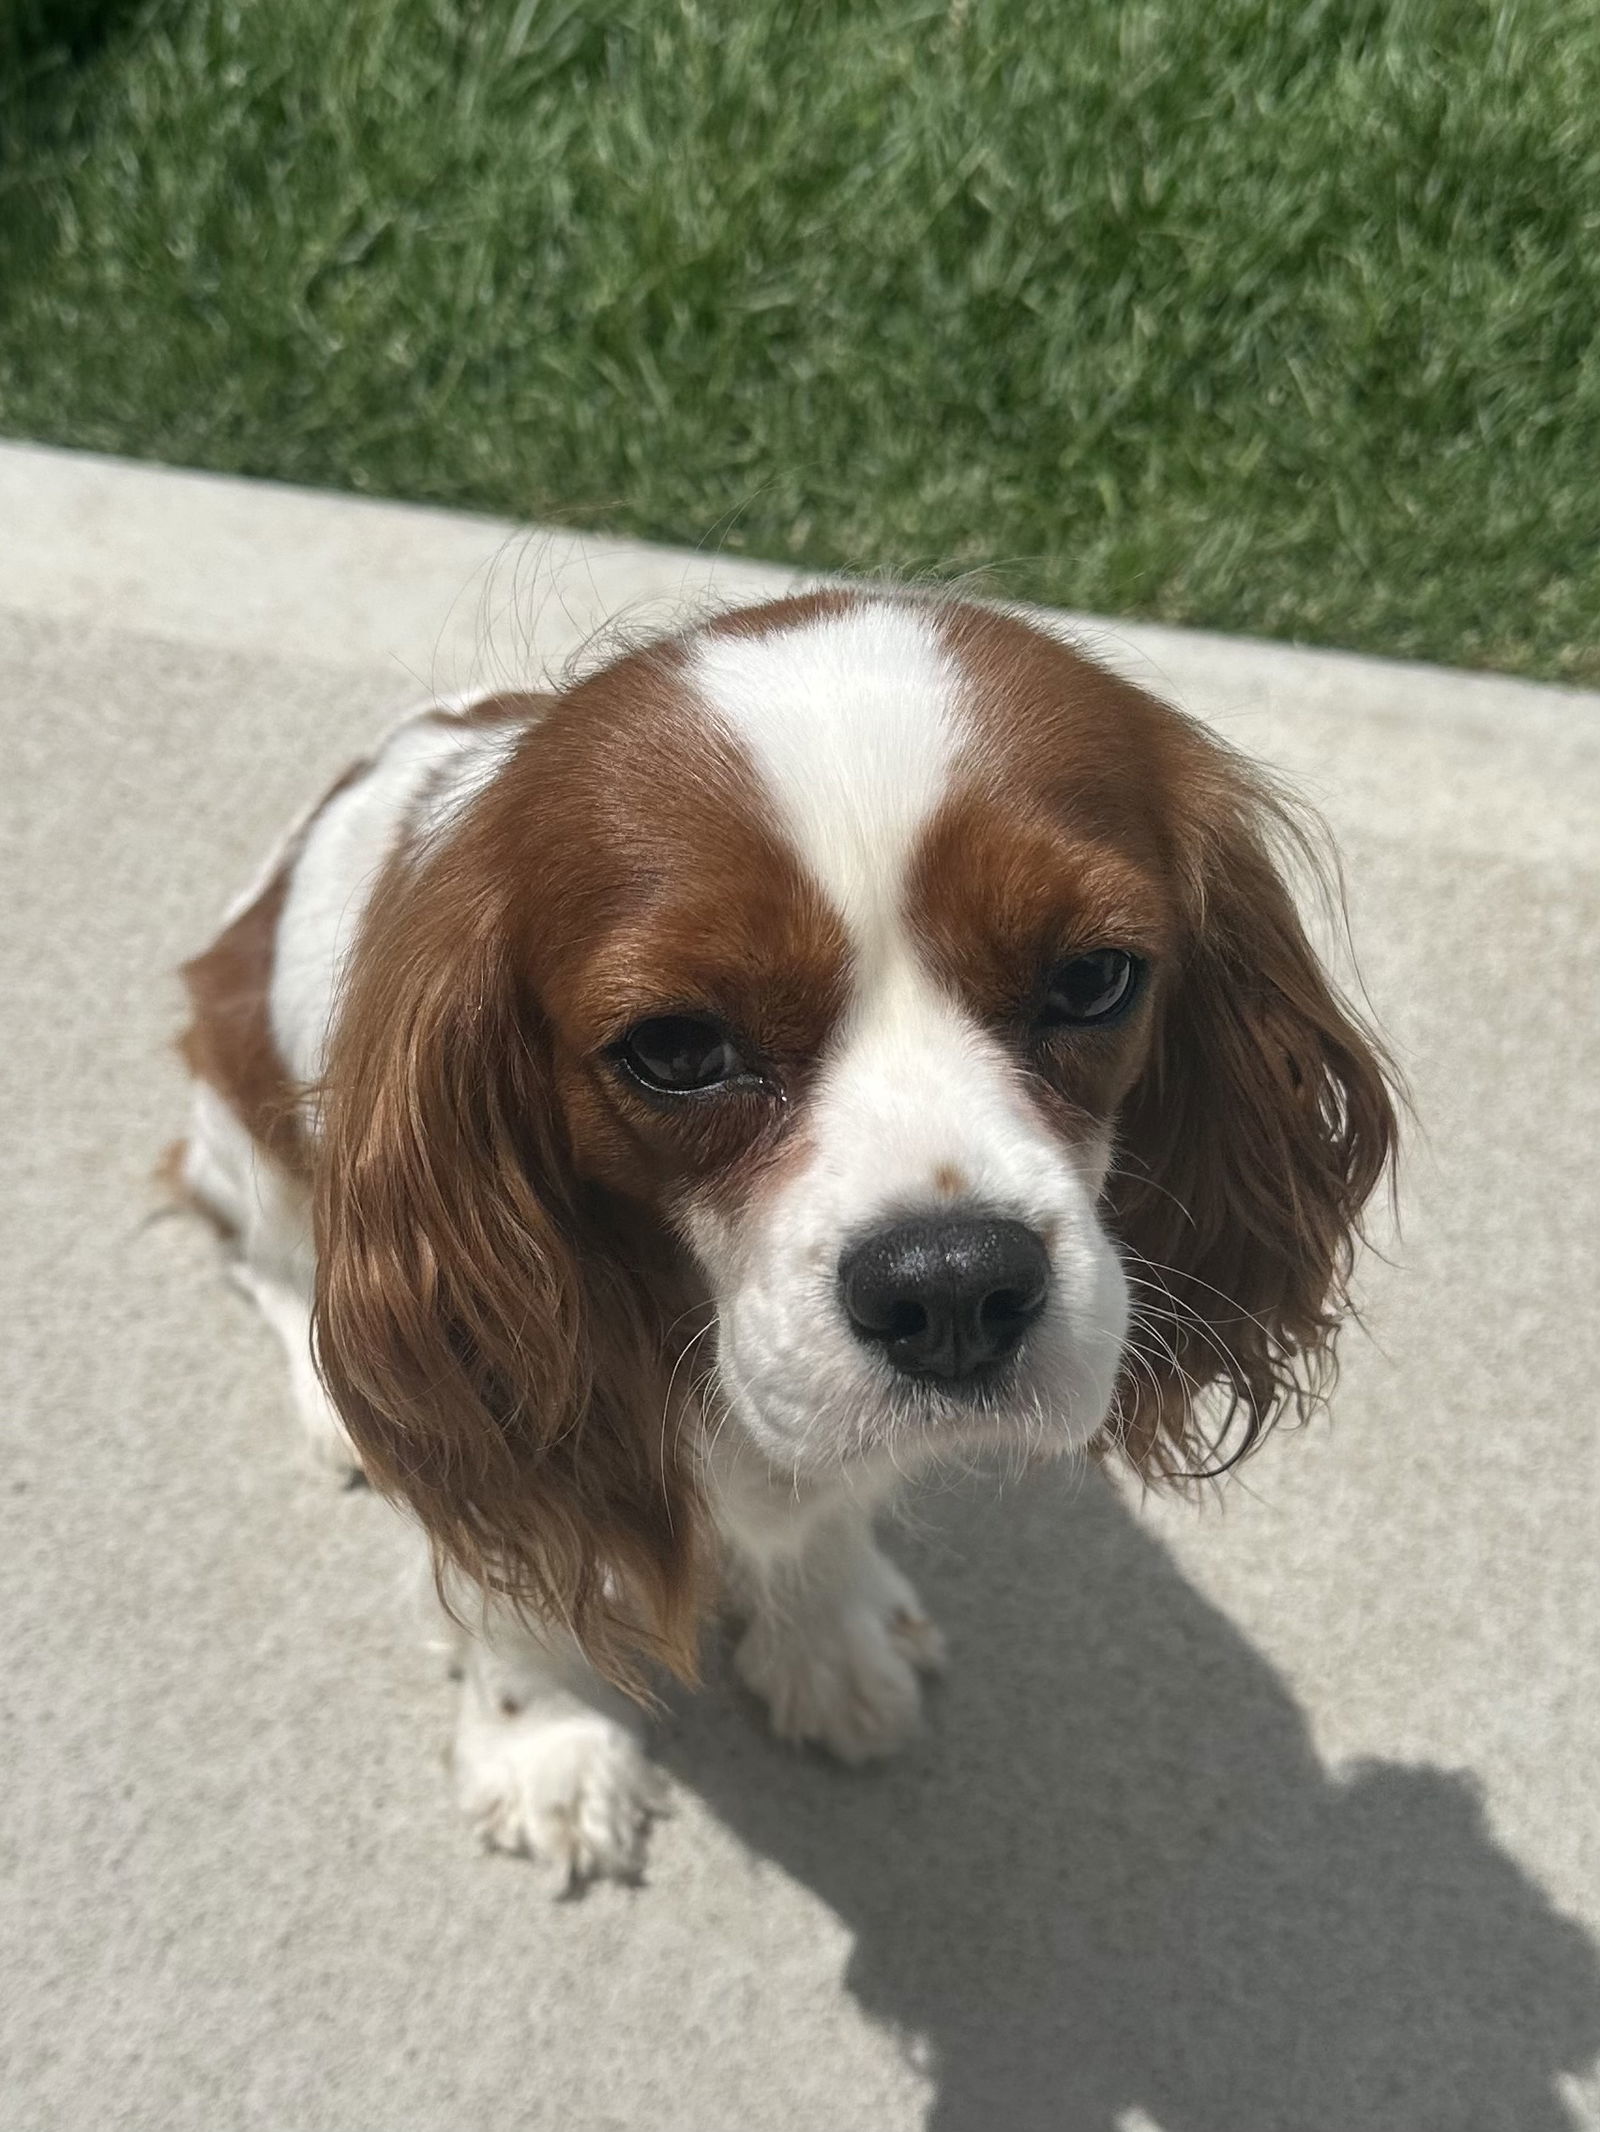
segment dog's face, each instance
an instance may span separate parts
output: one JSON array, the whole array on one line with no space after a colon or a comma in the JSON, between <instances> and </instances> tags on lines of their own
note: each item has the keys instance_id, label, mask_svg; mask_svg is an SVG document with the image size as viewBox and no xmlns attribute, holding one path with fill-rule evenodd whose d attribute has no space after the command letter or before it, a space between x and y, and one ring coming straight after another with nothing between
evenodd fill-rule
<instances>
[{"instance_id":1,"label":"dog's face","mask_svg":"<svg viewBox=\"0 0 1600 2132\"><path fill-rule=\"evenodd\" d=\"M1106 792L1092 791L1071 734L1086 708L1068 692L1039 732L1020 734L974 682L972 616L880 602L831 601L704 633L648 677L613 673L564 709L581 755L610 717L637 749L562 859L585 916L529 931L534 984L558 1037L564 1111L580 1174L659 1208L699 1265L714 1312L717 1401L770 1459L806 1470L885 1449L903 1465L979 1437L1081 1447L1105 1422L1120 1371L1128 1304L1121 1258L1099 1215L1117 1105L1139 1072L1175 927L1140 735L1097 733L1119 753ZM683 780L664 824L662 784Z\"/></svg>"},{"instance_id":2,"label":"dog's face","mask_svg":"<svg viewBox=\"0 0 1600 2132\"><path fill-rule=\"evenodd\" d=\"M966 605L834 594L737 615L617 663L555 699L461 821L398 867L364 939L330 1065L322 1202L322 1351L332 1387L370 1463L416 1504L449 1554L578 1615L604 1606L579 1565L589 1556L665 1613L661 1504L675 1533L693 1525L691 1388L777 1468L803 1475L882 1457L902 1468L978 1444L1063 1451L1109 1435L1155 1472L1194 1456L1193 1390L1219 1382L1255 1431L1300 1384L1336 1315L1354 1220L1389 1152L1390 1110L1372 1050L1323 981L1264 843L1262 786L1199 728L1014 618Z\"/></svg>"}]
</instances>

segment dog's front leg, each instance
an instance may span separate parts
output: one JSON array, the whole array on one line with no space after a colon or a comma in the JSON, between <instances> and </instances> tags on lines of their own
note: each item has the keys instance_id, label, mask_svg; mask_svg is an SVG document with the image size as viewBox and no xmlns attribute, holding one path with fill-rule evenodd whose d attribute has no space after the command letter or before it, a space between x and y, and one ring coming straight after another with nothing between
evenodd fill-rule
<instances>
[{"instance_id":1,"label":"dog's front leg","mask_svg":"<svg viewBox=\"0 0 1600 2132\"><path fill-rule=\"evenodd\" d=\"M643 1753L637 1713L598 1676L563 1632L535 1630L504 1609L490 1606L468 1615L473 1627L458 1631L462 1695L452 1759L458 1802L489 1847L528 1854L554 1868L564 1889L596 1876L630 1880L640 1871L649 1819L664 1806L664 1780Z\"/></svg>"},{"instance_id":2,"label":"dog's front leg","mask_svg":"<svg viewBox=\"0 0 1600 2132\"><path fill-rule=\"evenodd\" d=\"M893 1753L918 1729L922 1676L942 1667L945 1643L906 1578L877 1547L872 1526L872 1504L845 1491L796 1492L792 1480L745 1471L728 1479L716 1496L718 1521L728 1548L730 1595L747 1622L734 1659L741 1678L767 1704L775 1734L793 1742L815 1741L852 1764Z\"/></svg>"}]
</instances>

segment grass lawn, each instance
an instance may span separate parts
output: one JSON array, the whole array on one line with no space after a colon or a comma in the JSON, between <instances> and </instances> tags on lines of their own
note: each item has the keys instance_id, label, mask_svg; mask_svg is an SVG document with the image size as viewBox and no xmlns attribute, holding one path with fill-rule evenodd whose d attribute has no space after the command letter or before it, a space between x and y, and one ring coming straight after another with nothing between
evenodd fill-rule
<instances>
[{"instance_id":1,"label":"grass lawn","mask_svg":"<svg viewBox=\"0 0 1600 2132\"><path fill-rule=\"evenodd\" d=\"M1600 683L1600 9L1581 0L520 0L516 0L0 0L0 393L0 431L71 445L692 542L816 565L992 568L1000 590L1088 608Z\"/></svg>"}]
</instances>

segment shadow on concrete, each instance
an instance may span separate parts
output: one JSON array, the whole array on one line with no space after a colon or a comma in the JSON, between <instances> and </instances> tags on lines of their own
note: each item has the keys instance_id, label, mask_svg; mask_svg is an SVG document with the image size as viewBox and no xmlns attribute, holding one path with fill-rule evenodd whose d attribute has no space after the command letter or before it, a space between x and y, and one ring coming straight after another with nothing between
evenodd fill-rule
<instances>
[{"instance_id":1,"label":"shadow on concrete","mask_svg":"<svg viewBox=\"0 0 1600 2132\"><path fill-rule=\"evenodd\" d=\"M1376 1762L1332 1774L1316 1759L1301 1712L1269 1665L1183 1578L1165 1549L1098 1480L1071 1496L1064 1476L1016 1487L1003 1503L951 1497L930 1506L928 1533L892 1541L953 1637L953 1684L936 1699L928 1739L903 1763L863 1777L782 1753L731 1696L705 1695L676 1709L664 1757L748 1845L818 1893L856 1935L847 1981L865 2010L899 2030L936 2085L931 2132L1333 2132L1571 2132L1556 2082L1600 2053L1600 1968L1595 1949L1493 1841L1470 1777Z\"/></svg>"}]
</instances>

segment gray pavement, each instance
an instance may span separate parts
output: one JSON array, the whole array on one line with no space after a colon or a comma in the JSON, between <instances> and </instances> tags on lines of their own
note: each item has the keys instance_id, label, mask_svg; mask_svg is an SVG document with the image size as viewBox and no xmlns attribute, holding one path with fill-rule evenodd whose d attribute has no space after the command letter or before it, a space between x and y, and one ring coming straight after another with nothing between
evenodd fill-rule
<instances>
[{"instance_id":1,"label":"gray pavement","mask_svg":"<svg viewBox=\"0 0 1600 2132\"><path fill-rule=\"evenodd\" d=\"M675 1697L659 1741L677 1795L644 1887L551 1904L531 1868L473 1852L439 1768L451 1693L401 1599L402 1535L370 1495L332 1493L296 1465L278 1356L198 1225L155 1217L150 1165L182 1124L174 969L298 803L418 694L555 666L606 617L665 622L680 603L781 585L783 573L423 511L0 447L0 1121L4 1374L0 1479L0 2125L28 2132L145 2128L454 2132L481 2125L621 2132L1545 2132L1600 2125L1599 1442L1594 1376L1600 1273L1600 696L1123 624L1081 623L1088 644L1281 766L1327 813L1344 853L1362 977L1415 1088L1403 1230L1365 1270L1368 1337L1352 1339L1332 1418L1278 1442L1203 1508L1056 1478L925 1498L894 1542L951 1635L953 1671L911 1756L864 1778L777 1749L715 1663L703 1697Z\"/></svg>"}]
</instances>

